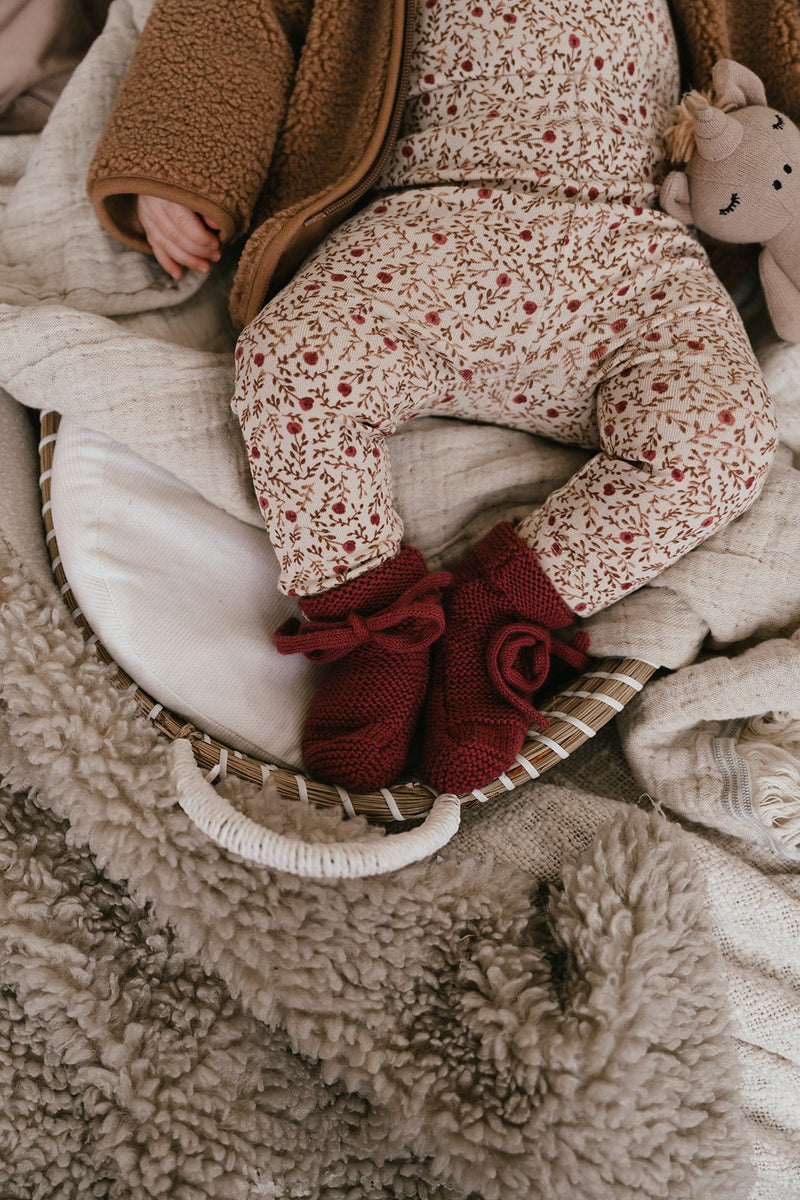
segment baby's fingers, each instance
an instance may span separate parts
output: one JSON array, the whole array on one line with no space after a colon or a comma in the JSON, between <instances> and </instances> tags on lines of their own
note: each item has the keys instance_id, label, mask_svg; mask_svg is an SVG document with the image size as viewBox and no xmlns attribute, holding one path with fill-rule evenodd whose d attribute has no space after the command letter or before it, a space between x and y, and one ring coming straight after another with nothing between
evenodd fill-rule
<instances>
[{"instance_id":1,"label":"baby's fingers","mask_svg":"<svg viewBox=\"0 0 800 1200\"><path fill-rule=\"evenodd\" d=\"M219 246L218 237L208 229L200 217L186 208L179 208L178 211L170 211L161 227L161 232L174 244L181 247L187 254L196 254L206 258L219 257Z\"/></svg>"},{"instance_id":2,"label":"baby's fingers","mask_svg":"<svg viewBox=\"0 0 800 1200\"><path fill-rule=\"evenodd\" d=\"M208 260L198 255L187 252L185 248L170 239L159 236L155 239L151 239L151 245L157 260L160 264L174 279L180 279L182 274L181 266L185 266L207 275L210 268Z\"/></svg>"}]
</instances>

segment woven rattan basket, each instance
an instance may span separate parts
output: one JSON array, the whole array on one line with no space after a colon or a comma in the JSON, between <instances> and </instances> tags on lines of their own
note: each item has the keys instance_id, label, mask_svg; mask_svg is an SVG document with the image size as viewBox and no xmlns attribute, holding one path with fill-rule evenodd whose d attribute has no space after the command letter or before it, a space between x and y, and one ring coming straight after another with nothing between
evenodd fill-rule
<instances>
[{"instance_id":1,"label":"woven rattan basket","mask_svg":"<svg viewBox=\"0 0 800 1200\"><path fill-rule=\"evenodd\" d=\"M227 746L173 714L144 692L114 661L93 632L78 605L61 562L51 511L51 483L53 455L60 417L55 411L41 414L41 437L39 446L42 511L53 572L59 591L75 622L103 660L114 666L114 683L122 690L131 690L141 713L168 739L185 738L191 743L197 765L210 782L229 773L257 783L272 778L282 796L319 806L343 808L349 816L359 814L378 822L414 821L427 815L435 799L435 792L417 781L406 781L372 794L349 794L343 788L320 783L289 769L256 759ZM462 799L462 808L484 803L538 777L568 757L614 717L639 691L657 669L657 665L629 657L593 661L591 668L539 706L551 722L546 734L532 729L514 764L496 779Z\"/></svg>"}]
</instances>

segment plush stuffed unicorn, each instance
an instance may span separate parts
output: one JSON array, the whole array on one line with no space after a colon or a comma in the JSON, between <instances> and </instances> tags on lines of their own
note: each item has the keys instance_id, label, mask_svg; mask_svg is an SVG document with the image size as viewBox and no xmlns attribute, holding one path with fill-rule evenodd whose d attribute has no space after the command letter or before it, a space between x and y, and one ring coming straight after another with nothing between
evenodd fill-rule
<instances>
[{"instance_id":1,"label":"plush stuffed unicorn","mask_svg":"<svg viewBox=\"0 0 800 1200\"><path fill-rule=\"evenodd\" d=\"M714 101L695 91L683 98L675 123L666 136L671 159L685 163L684 169L670 172L660 189L660 202L666 212L724 242L763 244L758 268L769 314L780 337L800 343L800 131L787 116L767 106L764 84L753 72L736 62L721 59L712 70Z\"/></svg>"}]
</instances>

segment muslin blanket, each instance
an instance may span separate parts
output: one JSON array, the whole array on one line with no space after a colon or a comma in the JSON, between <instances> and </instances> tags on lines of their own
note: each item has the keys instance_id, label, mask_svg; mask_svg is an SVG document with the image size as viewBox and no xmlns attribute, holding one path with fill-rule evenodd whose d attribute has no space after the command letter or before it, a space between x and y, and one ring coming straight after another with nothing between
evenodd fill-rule
<instances>
[{"instance_id":1,"label":"muslin blanket","mask_svg":"<svg viewBox=\"0 0 800 1200\"><path fill-rule=\"evenodd\" d=\"M0 775L3 779L0 905L0 1194L9 1196L332 1197L707 1197L800 1198L800 964L796 947L800 913L800 485L800 351L779 344L756 319L752 331L779 409L783 446L762 496L746 515L642 590L590 623L595 654L635 654L674 669L651 682L610 729L543 780L466 816L458 837L437 859L380 879L330 884L271 874L207 843L175 804L173 752L137 714L69 620L47 570L37 508L35 444L25 407L54 407L131 445L243 521L259 522L238 430L230 411L232 333L225 314L226 273L171 283L150 260L116 246L99 228L84 193L85 169L149 7L148 0L114 0L107 27L66 89L42 135L0 139L0 445ZM575 468L580 453L498 430L489 450L486 433L436 422L423 438L398 437L392 458L409 535L445 561L501 514L514 516ZM324 840L383 835L230 781L220 785L237 805L267 825Z\"/></svg>"}]
</instances>

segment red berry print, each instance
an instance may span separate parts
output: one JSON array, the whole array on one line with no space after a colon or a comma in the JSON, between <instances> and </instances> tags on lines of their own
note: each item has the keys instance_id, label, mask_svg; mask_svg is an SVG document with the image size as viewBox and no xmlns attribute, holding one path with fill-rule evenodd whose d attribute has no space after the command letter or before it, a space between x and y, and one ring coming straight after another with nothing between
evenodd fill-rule
<instances>
[{"instance_id":1,"label":"red berry print","mask_svg":"<svg viewBox=\"0 0 800 1200\"><path fill-rule=\"evenodd\" d=\"M687 343L689 348L696 351L701 351L705 349L705 343L701 341L692 340Z\"/></svg>"},{"instance_id":2,"label":"red berry print","mask_svg":"<svg viewBox=\"0 0 800 1200\"><path fill-rule=\"evenodd\" d=\"M626 328L628 323L627 318L618 318L611 323L610 327L614 333L621 333Z\"/></svg>"},{"instance_id":3,"label":"red berry print","mask_svg":"<svg viewBox=\"0 0 800 1200\"><path fill-rule=\"evenodd\" d=\"M558 409L554 407L551 407L546 410L546 416L551 419L557 418L559 414Z\"/></svg>"},{"instance_id":4,"label":"red berry print","mask_svg":"<svg viewBox=\"0 0 800 1200\"><path fill-rule=\"evenodd\" d=\"M320 284L313 282L306 285L304 290L307 292L313 293L318 291Z\"/></svg>"},{"instance_id":5,"label":"red berry print","mask_svg":"<svg viewBox=\"0 0 800 1200\"><path fill-rule=\"evenodd\" d=\"M631 76L633 76L635 72L635 65L632 61L627 63L627 73Z\"/></svg>"},{"instance_id":6,"label":"red berry print","mask_svg":"<svg viewBox=\"0 0 800 1200\"><path fill-rule=\"evenodd\" d=\"M451 116L455 116L458 110L456 104L450 104L447 108L447 114Z\"/></svg>"},{"instance_id":7,"label":"red berry print","mask_svg":"<svg viewBox=\"0 0 800 1200\"><path fill-rule=\"evenodd\" d=\"M355 446L348 446L345 451L345 455L349 457L355 457L357 452Z\"/></svg>"},{"instance_id":8,"label":"red berry print","mask_svg":"<svg viewBox=\"0 0 800 1200\"><path fill-rule=\"evenodd\" d=\"M614 407L616 412L619 413L626 411L628 404L627 400L624 399L617 402Z\"/></svg>"},{"instance_id":9,"label":"red berry print","mask_svg":"<svg viewBox=\"0 0 800 1200\"><path fill-rule=\"evenodd\" d=\"M253 445L250 452L252 459L260 459L261 455L260 449L257 445Z\"/></svg>"},{"instance_id":10,"label":"red berry print","mask_svg":"<svg viewBox=\"0 0 800 1200\"><path fill-rule=\"evenodd\" d=\"M625 544L629 545L633 543L635 539L635 535L630 531L623 531L619 536L621 541Z\"/></svg>"},{"instance_id":11,"label":"red berry print","mask_svg":"<svg viewBox=\"0 0 800 1200\"><path fill-rule=\"evenodd\" d=\"M315 365L318 361L318 356L317 352L305 352L302 357L304 362L308 365Z\"/></svg>"},{"instance_id":12,"label":"red berry print","mask_svg":"<svg viewBox=\"0 0 800 1200\"><path fill-rule=\"evenodd\" d=\"M726 409L719 412L718 416L720 423L729 426L735 425L735 418L732 412Z\"/></svg>"},{"instance_id":13,"label":"red berry print","mask_svg":"<svg viewBox=\"0 0 800 1200\"><path fill-rule=\"evenodd\" d=\"M702 521L701 524L702 527L707 528L713 524L714 520L713 516L709 516Z\"/></svg>"},{"instance_id":14,"label":"red berry print","mask_svg":"<svg viewBox=\"0 0 800 1200\"><path fill-rule=\"evenodd\" d=\"M435 80L435 75L430 73L429 73L424 76L424 82L430 85L434 84Z\"/></svg>"},{"instance_id":15,"label":"red berry print","mask_svg":"<svg viewBox=\"0 0 800 1200\"><path fill-rule=\"evenodd\" d=\"M665 290L659 290L651 293L652 299L659 301L664 299L666 295Z\"/></svg>"},{"instance_id":16,"label":"red berry print","mask_svg":"<svg viewBox=\"0 0 800 1200\"><path fill-rule=\"evenodd\" d=\"M353 321L357 324L361 325L365 323L366 319L362 314L356 313L351 313L351 317Z\"/></svg>"},{"instance_id":17,"label":"red berry print","mask_svg":"<svg viewBox=\"0 0 800 1200\"><path fill-rule=\"evenodd\" d=\"M256 367L262 366L264 362L264 353L258 353L254 355L253 361Z\"/></svg>"},{"instance_id":18,"label":"red berry print","mask_svg":"<svg viewBox=\"0 0 800 1200\"><path fill-rule=\"evenodd\" d=\"M470 381L473 376L473 371L468 368L459 371L460 376L466 381Z\"/></svg>"},{"instance_id":19,"label":"red berry print","mask_svg":"<svg viewBox=\"0 0 800 1200\"><path fill-rule=\"evenodd\" d=\"M287 510L285 513L285 519L291 523L296 522L297 518L297 513L291 510Z\"/></svg>"},{"instance_id":20,"label":"red berry print","mask_svg":"<svg viewBox=\"0 0 800 1200\"><path fill-rule=\"evenodd\" d=\"M364 249L360 247L352 247L350 250L350 254L355 257L359 257L363 255Z\"/></svg>"},{"instance_id":21,"label":"red berry print","mask_svg":"<svg viewBox=\"0 0 800 1200\"><path fill-rule=\"evenodd\" d=\"M571 312L575 312L580 307L580 303L577 299L573 299L567 302L567 309Z\"/></svg>"},{"instance_id":22,"label":"red berry print","mask_svg":"<svg viewBox=\"0 0 800 1200\"><path fill-rule=\"evenodd\" d=\"M652 384L652 390L659 394L665 394L668 390L668 384L663 381L657 381Z\"/></svg>"},{"instance_id":23,"label":"red berry print","mask_svg":"<svg viewBox=\"0 0 800 1200\"><path fill-rule=\"evenodd\" d=\"M263 495L259 497L259 502L262 509L265 509L269 507L269 502L268 498Z\"/></svg>"},{"instance_id":24,"label":"red berry print","mask_svg":"<svg viewBox=\"0 0 800 1200\"><path fill-rule=\"evenodd\" d=\"M604 436L610 437L614 434L615 428L614 423L609 423L604 426L603 431Z\"/></svg>"},{"instance_id":25,"label":"red berry print","mask_svg":"<svg viewBox=\"0 0 800 1200\"><path fill-rule=\"evenodd\" d=\"M396 350L398 345L396 341L395 341L389 337L384 337L383 340L385 346L392 351Z\"/></svg>"},{"instance_id":26,"label":"red berry print","mask_svg":"<svg viewBox=\"0 0 800 1200\"><path fill-rule=\"evenodd\" d=\"M594 59L594 65L597 70L602 70L604 66L604 59L600 56L596 56Z\"/></svg>"},{"instance_id":27,"label":"red berry print","mask_svg":"<svg viewBox=\"0 0 800 1200\"><path fill-rule=\"evenodd\" d=\"M370 516L370 520L371 524L375 526L379 525L380 521L380 517L378 513L372 513Z\"/></svg>"},{"instance_id":28,"label":"red berry print","mask_svg":"<svg viewBox=\"0 0 800 1200\"><path fill-rule=\"evenodd\" d=\"M384 204L378 204L372 211L377 214L384 214L387 210L387 206Z\"/></svg>"},{"instance_id":29,"label":"red berry print","mask_svg":"<svg viewBox=\"0 0 800 1200\"><path fill-rule=\"evenodd\" d=\"M345 510L345 505L341 501L333 504L332 507L332 511L338 515L344 514Z\"/></svg>"},{"instance_id":30,"label":"red berry print","mask_svg":"<svg viewBox=\"0 0 800 1200\"><path fill-rule=\"evenodd\" d=\"M235 356L234 356L237 361L241 359L243 354L243 349L241 346L237 346L235 353Z\"/></svg>"},{"instance_id":31,"label":"red berry print","mask_svg":"<svg viewBox=\"0 0 800 1200\"><path fill-rule=\"evenodd\" d=\"M512 397L512 403L520 405L526 403L527 399L526 394L518 394Z\"/></svg>"},{"instance_id":32,"label":"red berry print","mask_svg":"<svg viewBox=\"0 0 800 1200\"><path fill-rule=\"evenodd\" d=\"M602 359L606 354L608 350L608 344L601 344L593 349L590 353L590 358L595 361Z\"/></svg>"},{"instance_id":33,"label":"red berry print","mask_svg":"<svg viewBox=\"0 0 800 1200\"><path fill-rule=\"evenodd\" d=\"M503 287L507 287L511 284L511 279L509 275L505 273L500 273L496 279L498 286Z\"/></svg>"},{"instance_id":34,"label":"red berry print","mask_svg":"<svg viewBox=\"0 0 800 1200\"><path fill-rule=\"evenodd\" d=\"M614 485L610 483L606 483L603 488L603 493L607 496L611 496L616 493L616 489Z\"/></svg>"},{"instance_id":35,"label":"red berry print","mask_svg":"<svg viewBox=\"0 0 800 1200\"><path fill-rule=\"evenodd\" d=\"M483 14L483 7L477 6L472 9L472 16L476 18L480 18Z\"/></svg>"},{"instance_id":36,"label":"red berry print","mask_svg":"<svg viewBox=\"0 0 800 1200\"><path fill-rule=\"evenodd\" d=\"M448 240L447 235L443 234L439 232L437 232L432 235L432 240L438 245L445 245Z\"/></svg>"},{"instance_id":37,"label":"red berry print","mask_svg":"<svg viewBox=\"0 0 800 1200\"><path fill-rule=\"evenodd\" d=\"M533 236L532 231L528 229L523 229L519 234L520 239L526 241L531 241Z\"/></svg>"},{"instance_id":38,"label":"red berry print","mask_svg":"<svg viewBox=\"0 0 800 1200\"><path fill-rule=\"evenodd\" d=\"M469 72L473 70L474 66L473 62L470 60L464 60L461 64L462 71Z\"/></svg>"},{"instance_id":39,"label":"red berry print","mask_svg":"<svg viewBox=\"0 0 800 1200\"><path fill-rule=\"evenodd\" d=\"M629 290L629 285L625 285L617 291L617 295L622 296L626 295Z\"/></svg>"},{"instance_id":40,"label":"red berry print","mask_svg":"<svg viewBox=\"0 0 800 1200\"><path fill-rule=\"evenodd\" d=\"M547 143L554 143L556 140L556 133L552 130L546 130L543 135L543 140Z\"/></svg>"},{"instance_id":41,"label":"red berry print","mask_svg":"<svg viewBox=\"0 0 800 1200\"><path fill-rule=\"evenodd\" d=\"M300 398L298 402L300 407L305 411L309 411L313 406L314 401L312 397L306 396Z\"/></svg>"},{"instance_id":42,"label":"red berry print","mask_svg":"<svg viewBox=\"0 0 800 1200\"><path fill-rule=\"evenodd\" d=\"M563 552L561 545L557 542L552 542L551 549L552 553L556 556L560 556Z\"/></svg>"},{"instance_id":43,"label":"red berry print","mask_svg":"<svg viewBox=\"0 0 800 1200\"><path fill-rule=\"evenodd\" d=\"M585 602L578 602L574 607L574 612L581 612L586 610L587 606Z\"/></svg>"},{"instance_id":44,"label":"red berry print","mask_svg":"<svg viewBox=\"0 0 800 1200\"><path fill-rule=\"evenodd\" d=\"M653 331L645 335L645 340L651 342L655 342L661 340L661 333L658 331Z\"/></svg>"},{"instance_id":45,"label":"red berry print","mask_svg":"<svg viewBox=\"0 0 800 1200\"><path fill-rule=\"evenodd\" d=\"M384 284L390 282L394 276L390 272L386 271L379 271L377 274L377 279Z\"/></svg>"},{"instance_id":46,"label":"red berry print","mask_svg":"<svg viewBox=\"0 0 800 1200\"><path fill-rule=\"evenodd\" d=\"M645 461L649 462L653 462L656 457L656 453L654 449L647 449L642 452L642 456Z\"/></svg>"},{"instance_id":47,"label":"red berry print","mask_svg":"<svg viewBox=\"0 0 800 1200\"><path fill-rule=\"evenodd\" d=\"M302 433L302 427L300 423L295 421L291 421L287 423L287 429L290 434L295 435Z\"/></svg>"},{"instance_id":48,"label":"red berry print","mask_svg":"<svg viewBox=\"0 0 800 1200\"><path fill-rule=\"evenodd\" d=\"M577 188L571 185L570 185L565 188L564 193L567 198L573 198L577 193Z\"/></svg>"},{"instance_id":49,"label":"red berry print","mask_svg":"<svg viewBox=\"0 0 800 1200\"><path fill-rule=\"evenodd\" d=\"M477 196L483 199L490 198L492 195L492 189L484 187L480 187L477 191Z\"/></svg>"},{"instance_id":50,"label":"red berry print","mask_svg":"<svg viewBox=\"0 0 800 1200\"><path fill-rule=\"evenodd\" d=\"M671 472L672 478L678 482L682 482L685 477L684 471L678 468L673 468Z\"/></svg>"},{"instance_id":51,"label":"red berry print","mask_svg":"<svg viewBox=\"0 0 800 1200\"><path fill-rule=\"evenodd\" d=\"M754 485L755 481L755 476L751 476L746 480L744 485L746 489L750 489Z\"/></svg>"},{"instance_id":52,"label":"red berry print","mask_svg":"<svg viewBox=\"0 0 800 1200\"><path fill-rule=\"evenodd\" d=\"M352 386L344 382L340 382L337 386L337 390L339 394L345 397L349 396L352 391Z\"/></svg>"},{"instance_id":53,"label":"red berry print","mask_svg":"<svg viewBox=\"0 0 800 1200\"><path fill-rule=\"evenodd\" d=\"M404 144L401 151L404 157L409 158L414 155L414 151L412 146L408 144Z\"/></svg>"},{"instance_id":54,"label":"red berry print","mask_svg":"<svg viewBox=\"0 0 800 1200\"><path fill-rule=\"evenodd\" d=\"M342 548L346 553L351 554L355 551L356 546L355 541L349 540L344 543Z\"/></svg>"},{"instance_id":55,"label":"red berry print","mask_svg":"<svg viewBox=\"0 0 800 1200\"><path fill-rule=\"evenodd\" d=\"M339 574L345 573L348 569L346 565L342 564L338 564L333 567L334 573ZM433 6L430 3L426 6L431 7Z\"/></svg>"},{"instance_id":56,"label":"red berry print","mask_svg":"<svg viewBox=\"0 0 800 1200\"><path fill-rule=\"evenodd\" d=\"M580 45L580 41L578 37L574 34L570 34L568 41L569 47L575 49Z\"/></svg>"},{"instance_id":57,"label":"red berry print","mask_svg":"<svg viewBox=\"0 0 800 1200\"><path fill-rule=\"evenodd\" d=\"M346 278L345 274L340 272L330 273L331 280L338 282L344 281Z\"/></svg>"},{"instance_id":58,"label":"red berry print","mask_svg":"<svg viewBox=\"0 0 800 1200\"><path fill-rule=\"evenodd\" d=\"M523 305L523 309L526 314L532 314L536 312L538 307L535 301L526 301Z\"/></svg>"},{"instance_id":59,"label":"red berry print","mask_svg":"<svg viewBox=\"0 0 800 1200\"><path fill-rule=\"evenodd\" d=\"M425 316L425 321L432 325L439 325L441 322L441 318L439 314L434 311L430 311Z\"/></svg>"},{"instance_id":60,"label":"red berry print","mask_svg":"<svg viewBox=\"0 0 800 1200\"><path fill-rule=\"evenodd\" d=\"M517 19L516 15L512 13L503 14L503 19L506 24L512 25L516 23Z\"/></svg>"}]
</instances>

